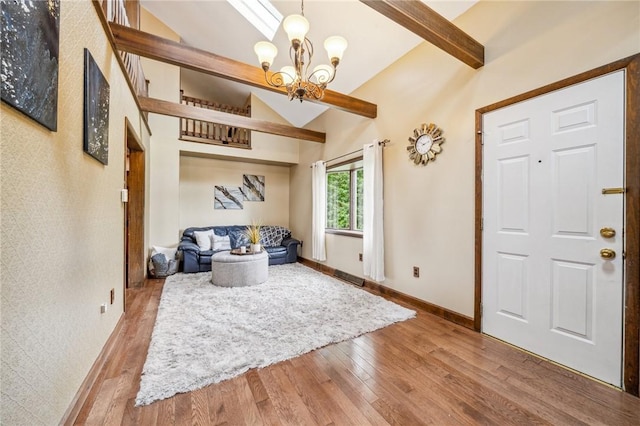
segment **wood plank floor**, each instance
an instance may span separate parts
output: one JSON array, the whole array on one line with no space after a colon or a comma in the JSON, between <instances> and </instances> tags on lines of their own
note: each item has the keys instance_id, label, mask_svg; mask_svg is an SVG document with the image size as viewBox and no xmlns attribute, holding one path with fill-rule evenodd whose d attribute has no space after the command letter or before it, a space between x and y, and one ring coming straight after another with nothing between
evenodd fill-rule
<instances>
[{"instance_id":1,"label":"wood plank floor","mask_svg":"<svg viewBox=\"0 0 640 426\"><path fill-rule=\"evenodd\" d=\"M141 407L135 407L134 403L163 285L162 280L147 280L142 288L127 290L127 311L119 344L101 373L76 421L76 425L272 425L465 425L469 424L504 425L552 424L561 425L640 425L640 399L589 379L515 349L502 343L419 310L416 318L258 370L252 370L237 378Z\"/></svg>"}]
</instances>

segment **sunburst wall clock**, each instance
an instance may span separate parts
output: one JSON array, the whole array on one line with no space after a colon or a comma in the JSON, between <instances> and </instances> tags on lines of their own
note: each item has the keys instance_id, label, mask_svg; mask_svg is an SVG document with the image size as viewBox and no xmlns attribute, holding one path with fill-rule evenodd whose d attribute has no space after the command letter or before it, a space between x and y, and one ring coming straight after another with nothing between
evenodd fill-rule
<instances>
[{"instance_id":1,"label":"sunburst wall clock","mask_svg":"<svg viewBox=\"0 0 640 426\"><path fill-rule=\"evenodd\" d=\"M445 140L442 135L443 131L434 124L432 123L428 124L424 123L418 128L414 129L413 136L409 137L410 145L406 147L411 161L416 165L426 166L430 161L435 161L437 155L442 152L441 144L445 142Z\"/></svg>"}]
</instances>

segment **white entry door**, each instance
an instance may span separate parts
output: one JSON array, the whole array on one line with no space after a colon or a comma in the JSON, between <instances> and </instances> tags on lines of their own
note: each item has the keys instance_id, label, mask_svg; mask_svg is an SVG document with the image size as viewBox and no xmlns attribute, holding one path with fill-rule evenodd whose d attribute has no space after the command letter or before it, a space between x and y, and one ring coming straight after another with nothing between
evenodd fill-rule
<instances>
[{"instance_id":1,"label":"white entry door","mask_svg":"<svg viewBox=\"0 0 640 426\"><path fill-rule=\"evenodd\" d=\"M483 117L483 227L482 328L483 332L616 386L621 386L623 287L623 242L624 196L620 194L603 194L603 188L623 188L624 142L624 70L487 113Z\"/></svg>"}]
</instances>

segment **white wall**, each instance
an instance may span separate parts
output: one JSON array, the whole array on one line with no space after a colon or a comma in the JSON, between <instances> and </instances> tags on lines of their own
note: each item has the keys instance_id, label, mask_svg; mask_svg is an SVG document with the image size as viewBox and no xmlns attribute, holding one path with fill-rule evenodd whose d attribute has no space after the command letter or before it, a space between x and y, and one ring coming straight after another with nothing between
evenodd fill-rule
<instances>
[{"instance_id":1,"label":"white wall","mask_svg":"<svg viewBox=\"0 0 640 426\"><path fill-rule=\"evenodd\" d=\"M214 159L183 156L180 159L180 229L196 226L227 225L245 225L257 221L266 225L272 225L289 226L289 167L240 162L227 161ZM231 210L215 209L213 204L214 186L218 185L227 186L242 186L243 174L260 175L265 177L265 202L244 201L242 210Z\"/></svg>"},{"instance_id":2,"label":"white wall","mask_svg":"<svg viewBox=\"0 0 640 426\"><path fill-rule=\"evenodd\" d=\"M378 104L378 119L370 120L331 109L309 125L327 131L327 146L301 145L299 165L291 169L291 227L295 235L310 241L311 209L309 164L319 159L327 159L353 150L374 139L390 139L391 143L384 151L386 280L383 284L402 292L471 317L473 313L474 289L475 109L640 52L640 2L500 2L480 1L454 23L485 46L485 67L474 70L426 42L417 47L351 95ZM446 142L436 162L424 167L409 163L406 147L414 128L431 121L443 129ZM361 240L332 235L327 237L327 264L361 276L362 265L356 258L362 249ZM311 259L311 245L303 245L302 256ZM421 278L412 278L412 266L420 266Z\"/></svg>"},{"instance_id":3,"label":"white wall","mask_svg":"<svg viewBox=\"0 0 640 426\"><path fill-rule=\"evenodd\" d=\"M5 104L0 104L0 123L1 241L1 356L2 360L0 422L4 425L53 425L60 421L123 312L124 272L124 209L119 196L124 184L125 117L129 119L144 145L149 135L141 122L138 110L91 2L78 2L63 2L61 9L59 54L58 129L53 133ZM108 166L103 165L82 151L84 47L89 50L110 85L109 136ZM115 290L116 301L104 314L100 314L100 304L109 302L111 288Z\"/></svg>"}]
</instances>

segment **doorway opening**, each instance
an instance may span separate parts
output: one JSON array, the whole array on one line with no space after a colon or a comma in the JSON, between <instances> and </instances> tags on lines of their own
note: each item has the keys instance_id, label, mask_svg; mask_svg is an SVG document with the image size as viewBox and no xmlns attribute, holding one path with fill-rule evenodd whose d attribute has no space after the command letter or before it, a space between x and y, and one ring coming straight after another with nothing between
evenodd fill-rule
<instances>
[{"instance_id":1,"label":"doorway opening","mask_svg":"<svg viewBox=\"0 0 640 426\"><path fill-rule=\"evenodd\" d=\"M141 143L128 119L125 119L126 123L125 175L124 180L128 199L125 206L125 295L127 288L138 287L144 283L145 276L144 231L145 187L145 153Z\"/></svg>"}]
</instances>

